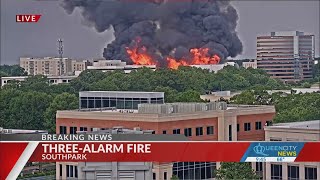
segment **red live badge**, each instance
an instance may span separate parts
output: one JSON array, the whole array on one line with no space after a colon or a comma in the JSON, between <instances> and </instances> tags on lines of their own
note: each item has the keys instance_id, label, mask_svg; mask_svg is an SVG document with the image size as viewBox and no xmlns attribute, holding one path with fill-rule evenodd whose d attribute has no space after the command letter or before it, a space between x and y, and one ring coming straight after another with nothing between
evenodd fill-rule
<instances>
[{"instance_id":1,"label":"red live badge","mask_svg":"<svg viewBox=\"0 0 320 180\"><path fill-rule=\"evenodd\" d=\"M42 15L16 15L16 22L23 23L33 23L38 22L41 16Z\"/></svg>"}]
</instances>

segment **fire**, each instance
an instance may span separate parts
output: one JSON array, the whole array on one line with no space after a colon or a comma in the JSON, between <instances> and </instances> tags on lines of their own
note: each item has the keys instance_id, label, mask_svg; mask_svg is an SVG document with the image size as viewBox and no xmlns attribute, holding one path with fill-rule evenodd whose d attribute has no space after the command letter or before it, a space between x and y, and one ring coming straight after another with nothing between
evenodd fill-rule
<instances>
[{"instance_id":1,"label":"fire","mask_svg":"<svg viewBox=\"0 0 320 180\"><path fill-rule=\"evenodd\" d=\"M141 40L142 39L138 38L135 41L136 44L134 48L130 49L129 47L126 47L126 51L130 58L136 66L137 65L155 65L156 63L151 56L147 54L147 50L145 46L139 47L139 42L140 44Z\"/></svg>"},{"instance_id":2,"label":"fire","mask_svg":"<svg viewBox=\"0 0 320 180\"><path fill-rule=\"evenodd\" d=\"M173 58L168 57L167 59L168 63L168 67L172 69L178 69L179 66L186 66L189 64L184 60L177 61Z\"/></svg>"},{"instance_id":3,"label":"fire","mask_svg":"<svg viewBox=\"0 0 320 180\"><path fill-rule=\"evenodd\" d=\"M171 57L167 57L168 67L172 69L178 69L179 66L199 65L210 64L218 64L220 61L220 57L217 55L210 56L209 53L209 48L194 48L190 49L191 60L186 60L186 58L179 59L175 59ZM133 64L138 65L157 65L157 61L152 58L147 52L147 48L144 46L140 46L141 38L137 37L135 41L134 39L135 45L133 48L126 47L126 51L133 63Z\"/></svg>"},{"instance_id":4,"label":"fire","mask_svg":"<svg viewBox=\"0 0 320 180\"><path fill-rule=\"evenodd\" d=\"M208 52L209 52L209 48L191 48L190 51L192 58L193 59L189 62L183 59L177 60L173 58L169 57L167 59L168 63L168 67L172 69L176 69L180 66L196 65L211 64L218 64L220 61L220 57L217 55L210 56Z\"/></svg>"}]
</instances>

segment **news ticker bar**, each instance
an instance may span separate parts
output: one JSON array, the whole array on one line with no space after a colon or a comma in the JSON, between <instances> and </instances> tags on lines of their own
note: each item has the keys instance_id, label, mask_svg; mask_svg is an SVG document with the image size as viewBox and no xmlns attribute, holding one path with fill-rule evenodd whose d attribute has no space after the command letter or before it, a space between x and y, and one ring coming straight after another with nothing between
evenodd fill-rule
<instances>
[{"instance_id":1,"label":"news ticker bar","mask_svg":"<svg viewBox=\"0 0 320 180\"><path fill-rule=\"evenodd\" d=\"M0 154L0 164L7 164L0 169L0 177L10 177L14 180L28 161L33 162L320 162L320 142L229 142L207 141L67 141L24 141L2 141L0 144L1 153Z\"/></svg>"}]
</instances>

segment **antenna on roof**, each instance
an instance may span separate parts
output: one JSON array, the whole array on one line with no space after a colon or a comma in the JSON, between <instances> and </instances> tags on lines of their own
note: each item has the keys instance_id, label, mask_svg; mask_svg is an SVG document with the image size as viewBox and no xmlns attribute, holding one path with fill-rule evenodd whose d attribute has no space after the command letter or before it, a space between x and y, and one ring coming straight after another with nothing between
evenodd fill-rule
<instances>
[{"instance_id":1,"label":"antenna on roof","mask_svg":"<svg viewBox=\"0 0 320 180\"><path fill-rule=\"evenodd\" d=\"M58 47L59 61L59 76L63 75L62 74L62 65L63 51L63 40L59 38L58 41Z\"/></svg>"}]
</instances>

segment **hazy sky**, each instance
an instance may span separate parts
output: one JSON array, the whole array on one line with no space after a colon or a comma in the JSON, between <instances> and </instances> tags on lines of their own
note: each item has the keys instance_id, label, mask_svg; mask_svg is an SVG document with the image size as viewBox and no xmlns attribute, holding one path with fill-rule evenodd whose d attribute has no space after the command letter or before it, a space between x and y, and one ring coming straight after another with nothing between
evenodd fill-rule
<instances>
[{"instance_id":1,"label":"hazy sky","mask_svg":"<svg viewBox=\"0 0 320 180\"><path fill-rule=\"evenodd\" d=\"M103 48L108 42L112 41L113 37L111 32L98 33L93 29L83 25L82 19L78 11L68 16L59 5L59 1L13 0L0 0L1 4L1 64L18 64L20 56L31 56L35 57L48 56L57 56L57 39L61 37L64 41L64 54L66 57L79 58L97 58L102 57ZM241 0L231 2L236 8L240 17L237 29L240 38L244 46L244 52L236 58L255 58L256 48L256 36L262 34L268 34L272 31L298 30L316 35L316 56L319 56L319 20L319 8L320 2L316 0L312 1L291 1L287 0L279 1L270 0L258 1L245 1ZM41 14L42 16L38 23L15 23L15 14Z\"/></svg>"}]
</instances>

